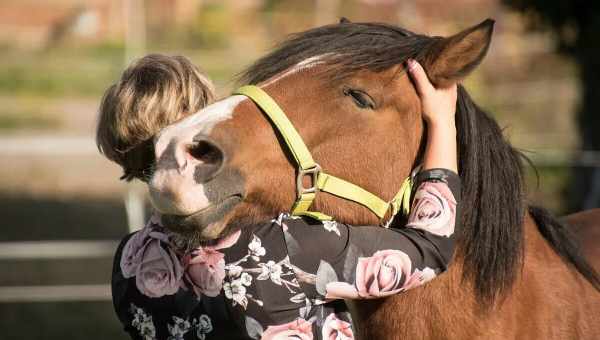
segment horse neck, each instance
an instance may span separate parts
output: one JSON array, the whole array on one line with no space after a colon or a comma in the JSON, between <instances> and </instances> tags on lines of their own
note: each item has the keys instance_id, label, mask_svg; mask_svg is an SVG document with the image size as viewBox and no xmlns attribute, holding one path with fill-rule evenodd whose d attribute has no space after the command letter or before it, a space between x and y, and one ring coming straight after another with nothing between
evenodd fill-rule
<instances>
[{"instance_id":1,"label":"horse neck","mask_svg":"<svg viewBox=\"0 0 600 340\"><path fill-rule=\"evenodd\" d=\"M423 286L383 300L368 300L357 302L352 312L363 339L389 338L389 333L400 339L499 339L532 338L549 339L582 338L580 331L587 328L590 334L600 330L596 321L600 308L600 303L589 303L599 294L584 277L575 274L573 268L563 260L541 235L535 222L527 213L521 226L524 231L525 251L522 269L518 271L513 287L490 305L484 300L478 299L474 279L465 279L465 260L457 255L447 271ZM574 319L578 326L574 327Z\"/></svg>"},{"instance_id":2,"label":"horse neck","mask_svg":"<svg viewBox=\"0 0 600 340\"><path fill-rule=\"evenodd\" d=\"M354 302L351 310L360 334L360 339L388 338L387 335L392 334L399 339L463 339L490 338L491 333L496 336L513 333L515 329L504 329L504 327L512 327L511 320L515 311L520 309L522 298L527 296L527 283L521 282L523 276L519 275L514 289L506 293L490 305L484 300L478 298L475 280L465 269L465 257L456 253L448 270L423 286L382 300L367 300ZM530 234L526 241L532 243L532 249L540 248L539 237ZM390 322L390 315L394 316L394 322ZM533 231L536 225L528 230Z\"/></svg>"}]
</instances>

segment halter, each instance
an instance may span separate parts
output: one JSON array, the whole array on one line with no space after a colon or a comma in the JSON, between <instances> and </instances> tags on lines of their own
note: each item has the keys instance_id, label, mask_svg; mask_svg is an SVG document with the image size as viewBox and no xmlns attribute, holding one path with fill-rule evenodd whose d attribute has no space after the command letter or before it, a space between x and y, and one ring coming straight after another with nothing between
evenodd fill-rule
<instances>
[{"instance_id":1,"label":"halter","mask_svg":"<svg viewBox=\"0 0 600 340\"><path fill-rule=\"evenodd\" d=\"M281 108L267 93L257 86L247 85L238 89L234 94L246 96L254 102L272 122L285 141L298 166L296 182L297 198L291 210L291 214L296 216L303 215L322 220L329 220L333 218L320 212L308 211L319 191L323 191L348 200L361 204L370 210L382 220L388 211L392 211L390 221L402 209L403 215L408 215L410 207L410 199L412 187L412 176L407 177L402 184L398 193L388 202L354 184L324 172L320 166L313 159L302 138ZM306 175L311 177L311 187L305 187L302 180ZM386 227L390 222L384 224Z\"/></svg>"}]
</instances>

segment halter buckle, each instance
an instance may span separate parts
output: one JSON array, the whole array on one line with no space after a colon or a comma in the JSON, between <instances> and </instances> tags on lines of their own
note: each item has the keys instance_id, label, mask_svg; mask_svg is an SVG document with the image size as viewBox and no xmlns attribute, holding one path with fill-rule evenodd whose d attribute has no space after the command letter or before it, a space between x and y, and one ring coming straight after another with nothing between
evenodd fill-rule
<instances>
[{"instance_id":1,"label":"halter buckle","mask_svg":"<svg viewBox=\"0 0 600 340\"><path fill-rule=\"evenodd\" d=\"M298 174L296 183L298 198L301 198L303 194L315 193L319 190L317 184L318 177L321 172L321 168L317 163L313 167L306 169L298 168ZM306 176L310 176L311 180L311 186L307 188L304 187L303 182L303 178Z\"/></svg>"}]
</instances>

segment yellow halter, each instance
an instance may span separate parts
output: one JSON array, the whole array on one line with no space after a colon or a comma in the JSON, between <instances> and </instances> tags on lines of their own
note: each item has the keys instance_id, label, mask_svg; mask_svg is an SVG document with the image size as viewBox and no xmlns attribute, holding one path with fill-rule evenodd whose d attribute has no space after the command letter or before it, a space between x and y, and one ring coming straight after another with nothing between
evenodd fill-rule
<instances>
[{"instance_id":1,"label":"yellow halter","mask_svg":"<svg viewBox=\"0 0 600 340\"><path fill-rule=\"evenodd\" d=\"M402 209L403 215L408 215L410 207L410 199L412 187L412 179L409 175L404 181L399 191L391 201L387 202L362 188L356 185L322 171L321 167L313 159L308 149L299 134L278 104L264 91L257 86L249 85L238 89L234 94L246 96L252 100L274 124L286 143L298 165L298 172L296 180L297 198L291 210L291 215L305 215L321 220L331 220L331 217L322 213L308 210L312 204L318 192L323 191L345 199L353 201L362 205L369 209L382 220L390 209L392 218ZM306 176L311 176L312 186L308 188L304 187L302 179Z\"/></svg>"}]
</instances>

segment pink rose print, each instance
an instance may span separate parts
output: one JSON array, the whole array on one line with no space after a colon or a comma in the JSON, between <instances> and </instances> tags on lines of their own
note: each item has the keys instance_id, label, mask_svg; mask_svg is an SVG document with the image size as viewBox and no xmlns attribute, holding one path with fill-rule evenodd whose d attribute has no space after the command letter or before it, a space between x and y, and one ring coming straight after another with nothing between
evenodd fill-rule
<instances>
[{"instance_id":1,"label":"pink rose print","mask_svg":"<svg viewBox=\"0 0 600 340\"><path fill-rule=\"evenodd\" d=\"M457 203L451 191L445 182L425 182L419 186L415 195L412 207L412 211L408 220L407 227L425 230L435 235L448 237L454 233L456 210Z\"/></svg>"},{"instance_id":2,"label":"pink rose print","mask_svg":"<svg viewBox=\"0 0 600 340\"><path fill-rule=\"evenodd\" d=\"M269 326L262 335L261 340L281 340L292 339L311 340L313 339L312 326L312 322L307 321L303 319L298 319L291 322L284 324L273 326Z\"/></svg>"},{"instance_id":3,"label":"pink rose print","mask_svg":"<svg viewBox=\"0 0 600 340\"><path fill-rule=\"evenodd\" d=\"M121 271L126 279L135 276L135 273L142 260L141 256L144 249L151 240L151 234L155 238L169 242L169 236L163 232L159 214L154 212L147 221L146 226L132 236L127 242L123 248L120 264L121 266Z\"/></svg>"},{"instance_id":4,"label":"pink rose print","mask_svg":"<svg viewBox=\"0 0 600 340\"><path fill-rule=\"evenodd\" d=\"M411 261L407 254L398 250L384 250L378 251L368 258L359 258L357 265L356 276L356 284L359 295L366 297L378 297L394 291L401 288L403 281L411 274Z\"/></svg>"},{"instance_id":5,"label":"pink rose print","mask_svg":"<svg viewBox=\"0 0 600 340\"><path fill-rule=\"evenodd\" d=\"M435 271L428 267L426 267L422 270L416 269L408 278L404 284L402 288L405 290L411 289L415 287L419 286L431 280L436 277Z\"/></svg>"},{"instance_id":6,"label":"pink rose print","mask_svg":"<svg viewBox=\"0 0 600 340\"><path fill-rule=\"evenodd\" d=\"M139 291L143 294L150 297L160 297L175 294L180 287L183 274L183 269L176 254L168 246L168 239L165 234L155 232L151 232L149 236L150 240L143 246L140 252L141 261L138 266L135 274L136 278L136 285Z\"/></svg>"},{"instance_id":7,"label":"pink rose print","mask_svg":"<svg viewBox=\"0 0 600 340\"><path fill-rule=\"evenodd\" d=\"M399 292L405 289L404 286L410 276L412 264L408 255L401 251L389 249L378 251L370 257L360 257L357 262L355 285L351 285L343 282L331 282L326 284L326 298L345 298L349 299L370 298L376 298L388 296Z\"/></svg>"},{"instance_id":8,"label":"pink rose print","mask_svg":"<svg viewBox=\"0 0 600 340\"><path fill-rule=\"evenodd\" d=\"M225 277L225 267L224 254L218 251L219 249L228 248L234 245L238 240L241 234L241 230L218 241L216 245L198 248L189 255L184 258L185 269L185 280L193 290L197 296L205 295L212 297L217 296L220 292L223 286L223 281Z\"/></svg>"},{"instance_id":9,"label":"pink rose print","mask_svg":"<svg viewBox=\"0 0 600 340\"><path fill-rule=\"evenodd\" d=\"M324 322L322 329L322 339L327 340L343 340L354 339L353 335L352 326L350 323L340 319L333 313L332 313L327 316Z\"/></svg>"},{"instance_id":10,"label":"pink rose print","mask_svg":"<svg viewBox=\"0 0 600 340\"><path fill-rule=\"evenodd\" d=\"M121 270L125 278L130 278L134 276L141 261L141 255L144 248L150 240L149 235L153 229L149 227L145 227L136 233L128 240L123 249L120 264Z\"/></svg>"},{"instance_id":11,"label":"pink rose print","mask_svg":"<svg viewBox=\"0 0 600 340\"><path fill-rule=\"evenodd\" d=\"M213 249L199 248L193 252L191 256L186 258L187 263L185 276L186 280L198 296L204 295L212 297L217 296L221 290L223 285L223 281L225 277L225 267L224 254Z\"/></svg>"},{"instance_id":12,"label":"pink rose print","mask_svg":"<svg viewBox=\"0 0 600 340\"><path fill-rule=\"evenodd\" d=\"M196 249L192 254L184 256L183 262L186 266L183 266L167 233L163 232L158 215L153 215L146 226L137 233L132 236L124 246L120 263L122 273L125 278L136 277L136 286L141 293L150 297L158 297L175 294L180 287L184 286L184 277L197 295L204 294L208 296L215 296L219 294L225 274L224 267L224 255L216 249L231 247L240 237L240 231L222 239L214 246Z\"/></svg>"},{"instance_id":13,"label":"pink rose print","mask_svg":"<svg viewBox=\"0 0 600 340\"><path fill-rule=\"evenodd\" d=\"M154 211L146 225L146 226L132 236L125 245L122 251L122 256L120 262L121 270L125 278L130 278L134 276L141 261L141 254L151 239L151 234L155 238L169 242L169 236L161 231L162 227L160 220L160 216Z\"/></svg>"},{"instance_id":14,"label":"pink rose print","mask_svg":"<svg viewBox=\"0 0 600 340\"><path fill-rule=\"evenodd\" d=\"M160 231L160 226L156 223L155 219L151 219L144 228L132 236L124 246L120 263L121 270L125 278L136 277L136 286L141 293L150 297L159 297L176 293L180 285L183 273L183 269L177 256L174 251L170 248L169 236Z\"/></svg>"}]
</instances>

